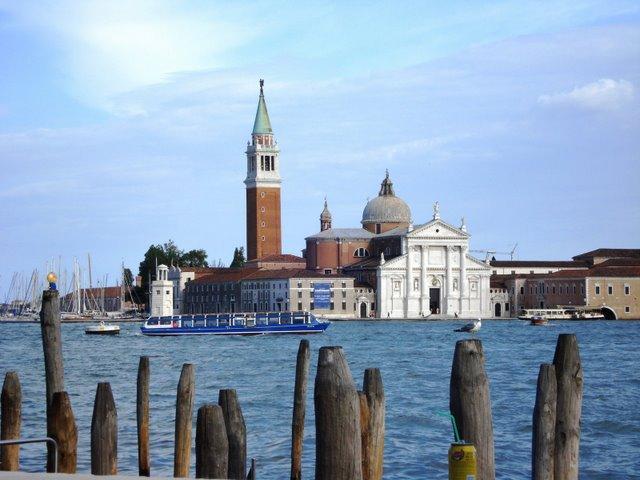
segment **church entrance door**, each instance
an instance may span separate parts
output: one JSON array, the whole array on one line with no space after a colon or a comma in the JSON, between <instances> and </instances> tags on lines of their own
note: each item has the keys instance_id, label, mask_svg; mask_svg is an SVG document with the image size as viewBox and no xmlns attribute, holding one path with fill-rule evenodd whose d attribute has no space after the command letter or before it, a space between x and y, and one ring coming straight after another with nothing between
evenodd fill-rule
<instances>
[{"instance_id":1,"label":"church entrance door","mask_svg":"<svg viewBox=\"0 0 640 480\"><path fill-rule=\"evenodd\" d=\"M429 300L430 308L430 312L433 314L437 314L441 313L440 308L440 288L430 288L429 291L430 302Z\"/></svg>"},{"instance_id":2,"label":"church entrance door","mask_svg":"<svg viewBox=\"0 0 640 480\"><path fill-rule=\"evenodd\" d=\"M360 318L366 318L367 316L367 312L366 314L367 308L365 301L360 304Z\"/></svg>"}]
</instances>

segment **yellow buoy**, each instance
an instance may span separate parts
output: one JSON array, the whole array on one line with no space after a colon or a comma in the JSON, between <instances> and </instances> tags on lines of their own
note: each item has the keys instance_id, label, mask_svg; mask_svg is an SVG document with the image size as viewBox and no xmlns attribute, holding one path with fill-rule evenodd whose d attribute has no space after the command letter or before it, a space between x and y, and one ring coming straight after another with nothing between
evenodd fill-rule
<instances>
[{"instance_id":1,"label":"yellow buoy","mask_svg":"<svg viewBox=\"0 0 640 480\"><path fill-rule=\"evenodd\" d=\"M451 444L448 455L449 473L449 480L476 480L477 476L476 450L474 445L467 443L457 442Z\"/></svg>"}]
</instances>

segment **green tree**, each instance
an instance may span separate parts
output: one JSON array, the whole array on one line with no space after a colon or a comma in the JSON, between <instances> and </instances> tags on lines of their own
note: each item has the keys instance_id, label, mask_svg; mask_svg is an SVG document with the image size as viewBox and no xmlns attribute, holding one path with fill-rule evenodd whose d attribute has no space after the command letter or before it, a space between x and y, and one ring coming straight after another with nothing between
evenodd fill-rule
<instances>
[{"instance_id":1,"label":"green tree","mask_svg":"<svg viewBox=\"0 0 640 480\"><path fill-rule=\"evenodd\" d=\"M123 282L125 286L133 287L134 283L133 275L130 269L129 268L125 268L123 274Z\"/></svg>"},{"instance_id":2,"label":"green tree","mask_svg":"<svg viewBox=\"0 0 640 480\"><path fill-rule=\"evenodd\" d=\"M142 261L139 266L139 274L142 280L142 287L140 290L144 294L146 303L148 299L149 282L155 278L156 265L164 264L168 266L172 264L194 267L207 267L207 252L203 249L195 249L185 252L179 249L175 242L171 240L163 244L150 245Z\"/></svg>"},{"instance_id":3,"label":"green tree","mask_svg":"<svg viewBox=\"0 0 640 480\"><path fill-rule=\"evenodd\" d=\"M230 268L237 268L242 267L245 263L246 261L244 251L244 247L240 246L242 247L236 247L234 251L233 258L233 259L230 265Z\"/></svg>"}]
</instances>

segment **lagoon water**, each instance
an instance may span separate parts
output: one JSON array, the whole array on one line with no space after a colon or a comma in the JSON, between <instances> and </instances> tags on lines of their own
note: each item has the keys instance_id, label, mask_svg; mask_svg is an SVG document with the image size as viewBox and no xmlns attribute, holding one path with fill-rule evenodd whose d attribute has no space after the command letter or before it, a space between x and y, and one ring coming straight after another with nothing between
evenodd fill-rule
<instances>
[{"instance_id":1,"label":"lagoon water","mask_svg":"<svg viewBox=\"0 0 640 480\"><path fill-rule=\"evenodd\" d=\"M151 356L151 474L172 476L173 441L176 387L183 362L196 364L196 409L205 402L216 402L219 388L237 388L248 431L248 458L256 457L260 479L288 479L293 388L299 336L227 337L200 336L186 337L145 337L139 334L139 324L123 324L120 337L87 336L83 333L84 325L66 324L62 327L66 388L69 392L79 431L78 471L90 471L90 426L96 383L110 381L118 410L118 453L120 474L138 474L135 417L137 367L140 354ZM530 478L531 422L539 364L552 361L558 333L577 333L584 372L584 390L580 460L581 479L637 479L640 451L640 367L636 340L640 337L640 322L557 322L547 327L529 327L524 321L485 321L478 336L483 342L492 400L497 478L506 479ZM325 345L343 345L356 385L360 388L365 367L381 368L386 396L385 478L404 479L422 478L447 479L447 451L452 435L449 422L436 412L448 410L449 377L455 341L468 336L451 331L461 322L388 321L382 322L335 322L325 334L308 336L312 349L303 462L303 477L313 477L314 447L313 388L318 348ZM37 324L4 324L0 324L0 374L13 369L19 373L23 395L23 437L33 437L45 434L45 389L40 330ZM21 448L21 468L27 471L43 471L44 446L30 445Z\"/></svg>"}]
</instances>

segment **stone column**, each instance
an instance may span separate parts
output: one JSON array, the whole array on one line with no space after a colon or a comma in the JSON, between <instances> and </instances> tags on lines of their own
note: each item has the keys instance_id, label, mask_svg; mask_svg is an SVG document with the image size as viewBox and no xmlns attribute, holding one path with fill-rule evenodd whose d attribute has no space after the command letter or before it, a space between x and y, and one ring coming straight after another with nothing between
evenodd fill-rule
<instances>
[{"instance_id":1,"label":"stone column","mask_svg":"<svg viewBox=\"0 0 640 480\"><path fill-rule=\"evenodd\" d=\"M446 285L445 293L443 301L441 308L441 313L449 313L449 306L448 301L452 296L453 288L452 261L451 254L453 247L448 245L446 248L446 277L445 281ZM442 307L446 306L446 309Z\"/></svg>"},{"instance_id":2,"label":"stone column","mask_svg":"<svg viewBox=\"0 0 640 480\"><path fill-rule=\"evenodd\" d=\"M410 303L409 299L413 296L413 271L412 273L413 262L412 264L413 256L412 249L407 240L406 272L406 278L405 305L405 309L404 316L407 317L409 312L409 307Z\"/></svg>"},{"instance_id":3,"label":"stone column","mask_svg":"<svg viewBox=\"0 0 640 480\"><path fill-rule=\"evenodd\" d=\"M462 315L464 310L464 299L467 295L467 281L466 262L466 258L467 246L460 246L460 277L459 281L460 301L460 315Z\"/></svg>"},{"instance_id":4,"label":"stone column","mask_svg":"<svg viewBox=\"0 0 640 480\"><path fill-rule=\"evenodd\" d=\"M427 277L427 264L428 246L421 245L420 252L421 250L421 264L420 287L420 309L422 314L424 315L428 308L428 300L426 297L428 296Z\"/></svg>"}]
</instances>

